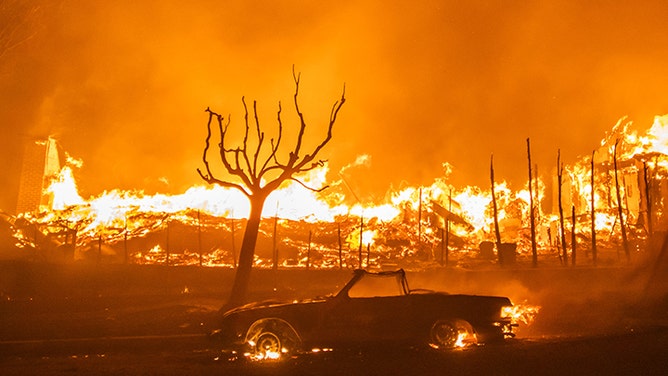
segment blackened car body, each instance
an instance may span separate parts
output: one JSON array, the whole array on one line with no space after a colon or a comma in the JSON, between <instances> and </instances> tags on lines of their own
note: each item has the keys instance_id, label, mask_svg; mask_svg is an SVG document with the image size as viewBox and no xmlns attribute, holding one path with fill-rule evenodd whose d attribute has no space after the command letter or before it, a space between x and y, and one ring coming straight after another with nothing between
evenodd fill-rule
<instances>
[{"instance_id":1,"label":"blackened car body","mask_svg":"<svg viewBox=\"0 0 668 376\"><path fill-rule=\"evenodd\" d=\"M427 290L410 290L406 278L405 271L401 270L375 273L356 269L351 279L337 294L323 298L283 303L274 301L253 303L230 310L224 314L221 329L217 331L228 347L236 347L257 359L276 359L290 353L313 348L333 348L341 345L360 344L379 341L428 345L437 349L450 348L471 344L502 340L513 336L511 318L503 316L504 307L513 306L507 297L452 294Z\"/></svg>"}]
</instances>

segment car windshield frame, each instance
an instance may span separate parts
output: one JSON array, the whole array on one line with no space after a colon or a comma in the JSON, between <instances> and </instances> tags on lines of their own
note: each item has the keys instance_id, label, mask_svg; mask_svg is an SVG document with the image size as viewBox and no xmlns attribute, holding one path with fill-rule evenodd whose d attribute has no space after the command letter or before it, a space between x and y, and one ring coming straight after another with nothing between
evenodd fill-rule
<instances>
[{"instance_id":1,"label":"car windshield frame","mask_svg":"<svg viewBox=\"0 0 668 376\"><path fill-rule=\"evenodd\" d=\"M339 292L335 297L343 297L352 299L382 297L395 297L409 295L410 290L406 279L404 270L400 269L395 271L377 272L369 272L364 270L358 269L353 277ZM352 289L353 294L350 293Z\"/></svg>"}]
</instances>

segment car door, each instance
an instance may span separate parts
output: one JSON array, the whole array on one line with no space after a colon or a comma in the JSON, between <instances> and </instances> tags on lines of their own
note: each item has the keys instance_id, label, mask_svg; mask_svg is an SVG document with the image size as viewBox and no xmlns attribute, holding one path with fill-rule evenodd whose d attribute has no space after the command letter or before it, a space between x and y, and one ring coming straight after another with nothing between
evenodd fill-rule
<instances>
[{"instance_id":1,"label":"car door","mask_svg":"<svg viewBox=\"0 0 668 376\"><path fill-rule=\"evenodd\" d=\"M402 339L410 333L412 309L408 296L404 294L402 290L375 282L370 284L361 284L365 289L351 289L348 294L332 299L323 310L321 338L330 342L362 342L369 341ZM390 283L395 283L391 278Z\"/></svg>"}]
</instances>

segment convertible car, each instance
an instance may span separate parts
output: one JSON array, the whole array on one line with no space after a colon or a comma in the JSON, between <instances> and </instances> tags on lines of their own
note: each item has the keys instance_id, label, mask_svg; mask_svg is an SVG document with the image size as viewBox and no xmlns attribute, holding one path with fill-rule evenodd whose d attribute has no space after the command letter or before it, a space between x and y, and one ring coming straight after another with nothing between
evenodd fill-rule
<instances>
[{"instance_id":1,"label":"convertible car","mask_svg":"<svg viewBox=\"0 0 668 376\"><path fill-rule=\"evenodd\" d=\"M222 324L217 333L228 348L235 348L256 359L277 359L302 350L316 348L332 348L345 345L379 342L430 346L437 349L444 349L501 340L513 337L511 318L503 316L504 308L512 306L511 301L505 297L449 294L427 290L410 290L404 270L374 273L362 270L355 270L352 279L337 293L327 297L301 301L285 302L270 301L253 303L230 310L223 315Z\"/></svg>"}]
</instances>

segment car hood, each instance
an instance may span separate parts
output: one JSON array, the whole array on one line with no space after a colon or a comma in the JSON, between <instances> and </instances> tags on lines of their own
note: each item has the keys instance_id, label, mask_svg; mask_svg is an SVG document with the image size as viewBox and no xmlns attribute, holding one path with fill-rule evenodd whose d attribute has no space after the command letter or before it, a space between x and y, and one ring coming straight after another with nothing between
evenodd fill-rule
<instances>
[{"instance_id":1,"label":"car hood","mask_svg":"<svg viewBox=\"0 0 668 376\"><path fill-rule=\"evenodd\" d=\"M302 304L322 302L326 301L329 298L308 298L310 299L294 300L282 300L272 299L254 302L243 305L229 310L224 313L224 316L243 311L247 311L257 309L271 307L275 307L298 304Z\"/></svg>"}]
</instances>

